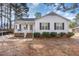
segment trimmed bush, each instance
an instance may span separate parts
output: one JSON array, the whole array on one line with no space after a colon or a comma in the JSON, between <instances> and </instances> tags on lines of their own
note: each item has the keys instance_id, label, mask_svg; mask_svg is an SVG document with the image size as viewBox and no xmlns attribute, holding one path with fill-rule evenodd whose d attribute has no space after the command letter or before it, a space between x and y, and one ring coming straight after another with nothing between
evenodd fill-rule
<instances>
[{"instance_id":1,"label":"trimmed bush","mask_svg":"<svg viewBox=\"0 0 79 59\"><path fill-rule=\"evenodd\" d=\"M43 31L42 36L48 38L50 37L50 33L48 32L44 32Z\"/></svg>"},{"instance_id":2,"label":"trimmed bush","mask_svg":"<svg viewBox=\"0 0 79 59\"><path fill-rule=\"evenodd\" d=\"M38 32L33 33L34 35L34 37L38 38L42 35Z\"/></svg>"},{"instance_id":3,"label":"trimmed bush","mask_svg":"<svg viewBox=\"0 0 79 59\"><path fill-rule=\"evenodd\" d=\"M66 33L62 32L58 34L57 33L57 37L61 37L66 36Z\"/></svg>"},{"instance_id":4,"label":"trimmed bush","mask_svg":"<svg viewBox=\"0 0 79 59\"><path fill-rule=\"evenodd\" d=\"M74 33L72 32L68 32L67 35L67 37L70 37L74 35Z\"/></svg>"},{"instance_id":5,"label":"trimmed bush","mask_svg":"<svg viewBox=\"0 0 79 59\"><path fill-rule=\"evenodd\" d=\"M74 35L74 33L72 32L68 32L67 34L63 32L62 32L58 34L56 33L58 32L50 32L52 33L48 32L44 32L41 34L38 32L34 32L36 33L33 33L35 38L46 37L44 38L56 37L60 38L61 37L70 37Z\"/></svg>"},{"instance_id":6,"label":"trimmed bush","mask_svg":"<svg viewBox=\"0 0 79 59\"><path fill-rule=\"evenodd\" d=\"M57 32L51 32L50 35L52 37L56 37L57 36Z\"/></svg>"}]
</instances>

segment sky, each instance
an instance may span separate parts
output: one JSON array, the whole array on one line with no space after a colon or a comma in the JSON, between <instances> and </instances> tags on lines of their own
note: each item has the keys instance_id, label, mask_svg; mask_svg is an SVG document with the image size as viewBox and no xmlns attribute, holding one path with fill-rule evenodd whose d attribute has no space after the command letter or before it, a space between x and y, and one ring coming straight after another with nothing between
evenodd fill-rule
<instances>
[{"instance_id":1,"label":"sky","mask_svg":"<svg viewBox=\"0 0 79 59\"><path fill-rule=\"evenodd\" d=\"M39 3L29 3L27 4L29 8L29 12L28 13L30 18L34 18L36 16L34 16L36 12L40 12L42 15L43 16L53 11L54 12L56 12L58 14L71 20L75 18L76 14L78 14L79 12L79 8L73 9L75 10L70 10L65 12L59 11L61 10L56 10L55 7L51 6L46 6L45 4ZM68 7L72 6L72 3L65 3L65 6ZM61 6L61 8L62 8L62 7ZM73 13L72 14L72 12L73 12Z\"/></svg>"}]
</instances>

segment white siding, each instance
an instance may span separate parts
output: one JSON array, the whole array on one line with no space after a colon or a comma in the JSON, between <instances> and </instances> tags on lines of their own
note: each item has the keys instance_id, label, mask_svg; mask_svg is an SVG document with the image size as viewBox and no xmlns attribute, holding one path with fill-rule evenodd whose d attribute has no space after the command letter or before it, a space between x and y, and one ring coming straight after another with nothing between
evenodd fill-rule
<instances>
[{"instance_id":1,"label":"white siding","mask_svg":"<svg viewBox=\"0 0 79 59\"><path fill-rule=\"evenodd\" d=\"M56 33L63 32L68 32L69 31L68 22L68 21L63 18L56 15L51 15L44 17L36 20L35 23L35 30L33 31L38 32L58 32ZM40 26L39 23L42 22L49 22L50 24L50 30L40 30ZM54 30L54 23L57 22L64 23L64 30Z\"/></svg>"}]
</instances>

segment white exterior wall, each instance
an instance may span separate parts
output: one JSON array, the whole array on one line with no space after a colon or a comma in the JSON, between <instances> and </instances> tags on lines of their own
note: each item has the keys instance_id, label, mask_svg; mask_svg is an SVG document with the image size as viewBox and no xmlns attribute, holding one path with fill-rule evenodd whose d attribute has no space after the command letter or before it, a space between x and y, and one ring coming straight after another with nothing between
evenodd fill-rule
<instances>
[{"instance_id":1,"label":"white exterior wall","mask_svg":"<svg viewBox=\"0 0 79 59\"><path fill-rule=\"evenodd\" d=\"M67 20L66 20L63 18L56 15L48 15L50 16L46 16L42 18L36 20L35 23L35 30L33 31L37 32L41 32L39 33L46 32L58 32L56 33L63 32L67 32L65 33L69 32L69 23L68 25L69 21ZM40 30L40 26L39 23L42 22L40 23L45 22L49 22L50 24L50 30ZM63 23L64 23L64 30L54 30L54 23L56 22L60 23L58 22Z\"/></svg>"},{"instance_id":2,"label":"white exterior wall","mask_svg":"<svg viewBox=\"0 0 79 59\"><path fill-rule=\"evenodd\" d=\"M15 26L16 24L18 29L20 23L22 25L22 29L23 30L19 31L15 28L14 33L22 33L29 32L29 29L28 31L23 28L27 25L25 24L32 24L33 23L33 31L31 32L41 32L39 33L46 32L57 32L57 33L61 32L65 32L65 33L69 32L69 21L63 18L56 15L50 15L43 17L34 21L34 23L32 20L32 22L24 21L20 20L22 21L18 20L20 21L16 21ZM40 30L40 24L38 23L43 23L44 22L49 22L50 24L50 30ZM56 23L56 22L60 23L58 22L63 23L64 23L64 30L54 30L54 23Z\"/></svg>"}]
</instances>

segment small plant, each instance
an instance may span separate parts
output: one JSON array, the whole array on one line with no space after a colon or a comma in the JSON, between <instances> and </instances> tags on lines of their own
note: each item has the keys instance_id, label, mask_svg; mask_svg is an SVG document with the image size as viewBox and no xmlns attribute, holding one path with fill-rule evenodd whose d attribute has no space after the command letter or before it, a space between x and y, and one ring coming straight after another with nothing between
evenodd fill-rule
<instances>
[{"instance_id":1,"label":"small plant","mask_svg":"<svg viewBox=\"0 0 79 59\"><path fill-rule=\"evenodd\" d=\"M67 35L67 37L70 37L74 35L74 33L72 32L68 32Z\"/></svg>"},{"instance_id":2,"label":"small plant","mask_svg":"<svg viewBox=\"0 0 79 59\"><path fill-rule=\"evenodd\" d=\"M34 37L38 38L42 35L38 32L33 33L34 35Z\"/></svg>"},{"instance_id":3,"label":"small plant","mask_svg":"<svg viewBox=\"0 0 79 59\"><path fill-rule=\"evenodd\" d=\"M51 32L50 35L52 37L56 37L57 36L57 32Z\"/></svg>"},{"instance_id":4,"label":"small plant","mask_svg":"<svg viewBox=\"0 0 79 59\"><path fill-rule=\"evenodd\" d=\"M50 37L50 33L48 32L43 32L42 35L44 37L48 37L46 38Z\"/></svg>"}]
</instances>

